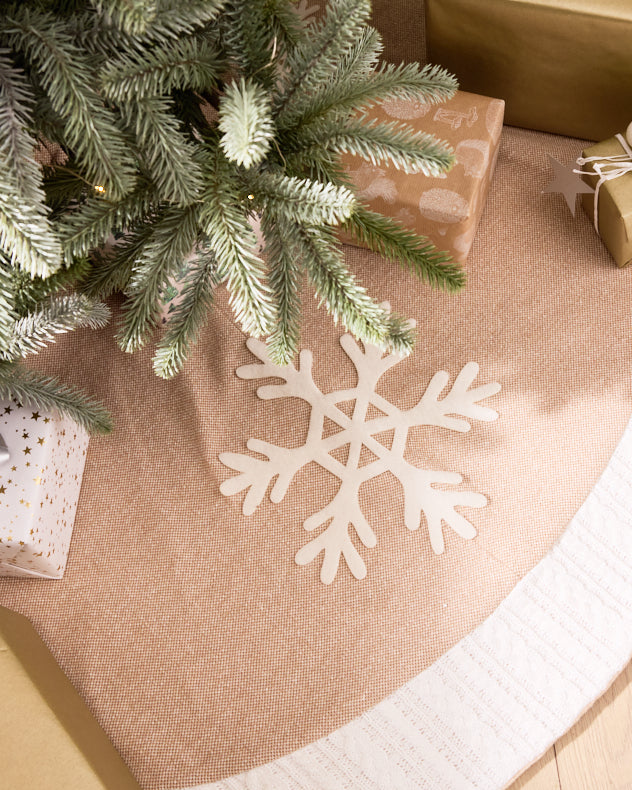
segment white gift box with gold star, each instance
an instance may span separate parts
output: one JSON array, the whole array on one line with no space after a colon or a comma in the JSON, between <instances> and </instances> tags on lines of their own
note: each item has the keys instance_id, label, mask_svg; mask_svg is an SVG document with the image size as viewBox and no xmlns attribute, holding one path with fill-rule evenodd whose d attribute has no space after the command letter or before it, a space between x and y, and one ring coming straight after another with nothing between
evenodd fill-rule
<instances>
[{"instance_id":1,"label":"white gift box with gold star","mask_svg":"<svg viewBox=\"0 0 632 790\"><path fill-rule=\"evenodd\" d=\"M8 450L8 459L0 463L0 576L48 578L62 578L65 569L89 440L86 432L70 419L20 406L13 402L0 402L0 433Z\"/></svg>"}]
</instances>

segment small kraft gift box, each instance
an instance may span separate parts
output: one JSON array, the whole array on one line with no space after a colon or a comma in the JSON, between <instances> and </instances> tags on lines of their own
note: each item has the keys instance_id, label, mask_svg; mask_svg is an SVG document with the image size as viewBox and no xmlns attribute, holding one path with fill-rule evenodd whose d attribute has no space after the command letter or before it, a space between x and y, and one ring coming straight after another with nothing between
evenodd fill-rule
<instances>
[{"instance_id":1,"label":"small kraft gift box","mask_svg":"<svg viewBox=\"0 0 632 790\"><path fill-rule=\"evenodd\" d=\"M448 251L456 261L464 261L469 253L486 200L497 159L503 122L504 101L459 91L453 98L439 105L407 100L390 100L371 110L371 117L381 121L401 121L450 144L455 154L455 164L449 172L433 178L422 174L408 174L388 165L373 165L355 156L344 155L343 164L354 185L357 196L374 210L398 220L401 224L430 239L439 249ZM358 242L343 234L343 241L353 244Z\"/></svg>"},{"instance_id":2,"label":"small kraft gift box","mask_svg":"<svg viewBox=\"0 0 632 790\"><path fill-rule=\"evenodd\" d=\"M14 402L0 401L0 432L5 448L0 465L0 576L27 577L57 579L62 577L65 569L86 456L89 438L86 432L72 420L18 405Z\"/></svg>"},{"instance_id":3,"label":"small kraft gift box","mask_svg":"<svg viewBox=\"0 0 632 790\"><path fill-rule=\"evenodd\" d=\"M619 134L584 150L581 157L577 160L583 179L596 191L582 195L582 203L602 240L619 267L623 267L632 263L632 124L629 125L627 135Z\"/></svg>"},{"instance_id":4,"label":"small kraft gift box","mask_svg":"<svg viewBox=\"0 0 632 790\"><path fill-rule=\"evenodd\" d=\"M109 740L26 617L0 606L0 787L7 790L141 790Z\"/></svg>"},{"instance_id":5,"label":"small kraft gift box","mask_svg":"<svg viewBox=\"0 0 632 790\"><path fill-rule=\"evenodd\" d=\"M506 101L506 123L513 125L592 140L602 140L612 136L628 124L632 98L632 4L627 0L425 0L429 62L438 63L456 75L463 89L500 97Z\"/></svg>"}]
</instances>

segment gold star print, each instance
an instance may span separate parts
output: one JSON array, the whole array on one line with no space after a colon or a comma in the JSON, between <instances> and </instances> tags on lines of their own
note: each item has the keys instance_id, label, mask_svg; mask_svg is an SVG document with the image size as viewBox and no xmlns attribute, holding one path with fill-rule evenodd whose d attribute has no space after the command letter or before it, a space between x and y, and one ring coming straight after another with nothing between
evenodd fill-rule
<instances>
[{"instance_id":1,"label":"gold star print","mask_svg":"<svg viewBox=\"0 0 632 790\"><path fill-rule=\"evenodd\" d=\"M11 469L11 471L17 471L17 466L12 466Z\"/></svg>"},{"instance_id":2,"label":"gold star print","mask_svg":"<svg viewBox=\"0 0 632 790\"><path fill-rule=\"evenodd\" d=\"M23 453L26 455L30 454L31 452L31 448L27 447L23 449Z\"/></svg>"},{"instance_id":3,"label":"gold star print","mask_svg":"<svg viewBox=\"0 0 632 790\"><path fill-rule=\"evenodd\" d=\"M4 414L10 414L12 411L12 407L10 406L8 406L4 408Z\"/></svg>"},{"instance_id":4,"label":"gold star print","mask_svg":"<svg viewBox=\"0 0 632 790\"><path fill-rule=\"evenodd\" d=\"M38 411L32 413L32 419L36 421L40 418L40 415Z\"/></svg>"},{"instance_id":5,"label":"gold star print","mask_svg":"<svg viewBox=\"0 0 632 790\"><path fill-rule=\"evenodd\" d=\"M6 488L3 484L1 487L0 485L0 494L2 494L6 493Z\"/></svg>"},{"instance_id":6,"label":"gold star print","mask_svg":"<svg viewBox=\"0 0 632 790\"><path fill-rule=\"evenodd\" d=\"M45 417L44 419L44 423L47 424L50 422L50 418L49 417Z\"/></svg>"},{"instance_id":7,"label":"gold star print","mask_svg":"<svg viewBox=\"0 0 632 790\"><path fill-rule=\"evenodd\" d=\"M25 439L29 438L29 435L25 430L22 435L22 438Z\"/></svg>"},{"instance_id":8,"label":"gold star print","mask_svg":"<svg viewBox=\"0 0 632 790\"><path fill-rule=\"evenodd\" d=\"M45 442L45 438L44 437L40 437L39 439L38 437L37 443L41 446L43 446Z\"/></svg>"}]
</instances>

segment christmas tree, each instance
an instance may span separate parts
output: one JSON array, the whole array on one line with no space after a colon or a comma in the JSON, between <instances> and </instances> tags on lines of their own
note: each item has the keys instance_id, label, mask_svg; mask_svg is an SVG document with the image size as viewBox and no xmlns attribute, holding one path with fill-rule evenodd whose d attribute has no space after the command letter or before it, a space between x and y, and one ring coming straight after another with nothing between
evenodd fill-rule
<instances>
[{"instance_id":1,"label":"christmas tree","mask_svg":"<svg viewBox=\"0 0 632 790\"><path fill-rule=\"evenodd\" d=\"M432 244L358 202L338 160L347 152L411 172L436 175L452 166L450 147L405 125L370 121L366 113L374 103L393 98L437 102L450 97L457 88L454 79L438 67L380 64L381 37L369 24L369 0L333 0L318 24L306 25L290 0L29 0L19 3L0 2L0 214L2 346L7 351L0 376L0 397L9 392L36 399L30 379L13 361L22 349L9 338L29 308L20 295L20 288L43 287L43 299L91 261L79 295L65 296L67 329L76 308L76 324L101 321L99 301L117 290L126 294L117 340L124 351L134 351L153 337L166 291L176 280L181 294L158 341L153 365L160 376L171 377L180 370L206 318L217 286L226 286L235 317L246 333L266 338L272 360L289 363L300 343L300 292L305 278L331 314L359 339L407 353L414 341L406 321L375 303L347 269L336 233L340 227L385 258L398 260L431 285L457 291L464 283L463 271ZM52 151L54 164L41 170L32 157L38 146ZM40 333L54 316L48 306L38 312ZM255 227L264 241L259 253Z\"/></svg>"}]
</instances>

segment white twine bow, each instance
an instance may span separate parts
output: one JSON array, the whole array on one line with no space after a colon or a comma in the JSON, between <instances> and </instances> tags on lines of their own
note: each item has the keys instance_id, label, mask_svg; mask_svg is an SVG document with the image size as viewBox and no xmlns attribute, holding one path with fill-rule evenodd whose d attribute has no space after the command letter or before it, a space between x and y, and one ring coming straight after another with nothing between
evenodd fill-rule
<instances>
[{"instance_id":1,"label":"white twine bow","mask_svg":"<svg viewBox=\"0 0 632 790\"><path fill-rule=\"evenodd\" d=\"M622 134L617 134L616 138L621 145L625 153L620 155L615 155L607 157L600 156L584 157L578 157L576 163L580 167L572 172L581 175L593 175L597 174L599 178L595 188L594 199L594 213L593 220L596 231L599 232L598 219L599 191L602 185L606 182L620 177L628 173L632 173L632 149ZM592 170L581 170L582 165L594 163Z\"/></svg>"}]
</instances>

